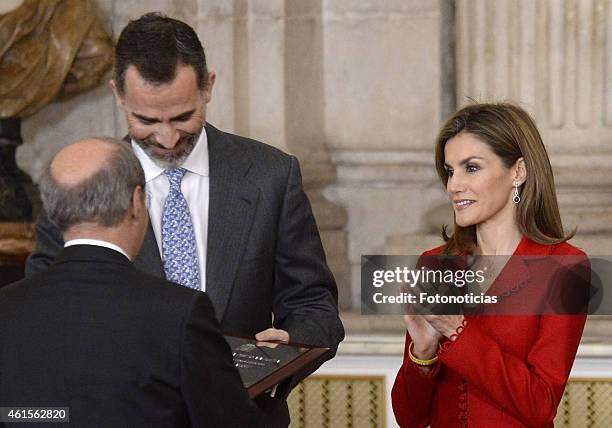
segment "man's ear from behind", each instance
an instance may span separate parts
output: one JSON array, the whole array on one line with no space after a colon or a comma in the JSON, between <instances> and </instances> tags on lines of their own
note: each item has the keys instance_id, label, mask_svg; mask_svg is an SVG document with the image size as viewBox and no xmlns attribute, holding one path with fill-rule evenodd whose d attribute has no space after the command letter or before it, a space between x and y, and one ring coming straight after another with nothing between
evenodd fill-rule
<instances>
[{"instance_id":1,"label":"man's ear from behind","mask_svg":"<svg viewBox=\"0 0 612 428\"><path fill-rule=\"evenodd\" d=\"M130 229L133 233L134 239L133 259L139 252L148 228L149 217L145 201L145 190L139 185L135 187L135 188L132 194L130 205L126 214Z\"/></svg>"}]
</instances>

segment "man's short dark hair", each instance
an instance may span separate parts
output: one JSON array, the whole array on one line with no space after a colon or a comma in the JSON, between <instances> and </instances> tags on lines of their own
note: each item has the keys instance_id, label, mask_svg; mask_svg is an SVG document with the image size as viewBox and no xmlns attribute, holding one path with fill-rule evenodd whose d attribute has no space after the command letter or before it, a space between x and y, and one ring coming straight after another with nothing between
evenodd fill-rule
<instances>
[{"instance_id":1,"label":"man's short dark hair","mask_svg":"<svg viewBox=\"0 0 612 428\"><path fill-rule=\"evenodd\" d=\"M64 232L73 226L85 222L92 222L108 227L115 226L123 220L131 204L133 192L138 185L144 190L145 186L145 177L144 172L137 158L128 144L110 138L100 137L94 139L115 145L114 152L103 167L90 177L75 185L67 185L61 184L54 178L49 164L43 173L39 182L40 191L44 209L49 219L60 231Z\"/></svg>"},{"instance_id":2,"label":"man's short dark hair","mask_svg":"<svg viewBox=\"0 0 612 428\"><path fill-rule=\"evenodd\" d=\"M200 41L193 28L183 22L156 12L146 14L135 20L130 21L120 34L115 50L114 78L119 93L123 95L125 88L125 77L127 69L131 65L135 66L139 74L148 82L155 84L164 84L172 82L175 78L177 65L182 64L193 67L197 77L198 88L202 90L206 89L208 74L204 50Z\"/></svg>"}]
</instances>

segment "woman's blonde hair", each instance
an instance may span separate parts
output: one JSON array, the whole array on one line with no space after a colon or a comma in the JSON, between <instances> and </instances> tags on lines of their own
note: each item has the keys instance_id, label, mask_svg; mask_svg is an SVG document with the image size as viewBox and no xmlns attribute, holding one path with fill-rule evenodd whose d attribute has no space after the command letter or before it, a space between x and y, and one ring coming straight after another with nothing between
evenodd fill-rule
<instances>
[{"instance_id":1,"label":"woman's blonde hair","mask_svg":"<svg viewBox=\"0 0 612 428\"><path fill-rule=\"evenodd\" d=\"M517 207L517 225L521 233L533 241L542 244L555 244L571 238L575 233L565 236L563 229L556 194L552 169L547 152L533 119L521 107L508 103L482 104L470 105L461 109L448 119L438 134L435 151L436 170L445 187L448 180L444 151L447 141L461 133L470 133L489 146L492 151L499 157L506 168L511 168L520 157L524 159L527 175L526 180L520 188L520 202ZM455 223L452 236L446 235L446 227L443 227L442 234L446 242L444 253L453 254L472 251L476 243L476 226L461 227Z\"/></svg>"}]
</instances>

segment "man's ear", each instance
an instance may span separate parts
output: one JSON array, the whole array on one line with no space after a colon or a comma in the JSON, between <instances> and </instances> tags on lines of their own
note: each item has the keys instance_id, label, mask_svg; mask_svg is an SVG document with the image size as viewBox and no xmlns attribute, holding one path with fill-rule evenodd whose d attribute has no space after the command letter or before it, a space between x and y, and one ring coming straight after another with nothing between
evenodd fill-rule
<instances>
[{"instance_id":1,"label":"man's ear","mask_svg":"<svg viewBox=\"0 0 612 428\"><path fill-rule=\"evenodd\" d=\"M514 170L514 180L512 180L520 186L526 181L527 177L527 172L525 162L523 157L520 157L516 162L513 168Z\"/></svg>"},{"instance_id":2,"label":"man's ear","mask_svg":"<svg viewBox=\"0 0 612 428\"><path fill-rule=\"evenodd\" d=\"M214 71L210 71L208 74L206 88L204 91L204 99L206 104L210 102L212 98L212 92L214 84L216 80L216 74Z\"/></svg>"},{"instance_id":3,"label":"man's ear","mask_svg":"<svg viewBox=\"0 0 612 428\"><path fill-rule=\"evenodd\" d=\"M149 214L148 213L145 203L145 196L143 188L139 185L135 187L132 195L130 211L131 211L131 217L134 219L140 219L144 216Z\"/></svg>"},{"instance_id":4,"label":"man's ear","mask_svg":"<svg viewBox=\"0 0 612 428\"><path fill-rule=\"evenodd\" d=\"M121 109L125 108L124 107L124 101L119 91L115 80L112 78L109 82L109 85L113 93L117 107Z\"/></svg>"}]
</instances>

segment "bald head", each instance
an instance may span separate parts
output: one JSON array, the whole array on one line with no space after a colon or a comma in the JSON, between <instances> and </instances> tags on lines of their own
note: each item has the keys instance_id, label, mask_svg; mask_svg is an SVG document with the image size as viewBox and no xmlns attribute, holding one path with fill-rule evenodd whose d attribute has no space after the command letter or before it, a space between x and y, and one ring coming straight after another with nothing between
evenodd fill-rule
<instances>
[{"instance_id":1,"label":"bald head","mask_svg":"<svg viewBox=\"0 0 612 428\"><path fill-rule=\"evenodd\" d=\"M90 179L104 169L108 167L119 146L111 140L98 138L82 139L67 146L58 152L51 162L49 169L54 180L63 187L68 188L82 183Z\"/></svg>"},{"instance_id":2,"label":"bald head","mask_svg":"<svg viewBox=\"0 0 612 428\"><path fill-rule=\"evenodd\" d=\"M130 146L117 140L109 138L90 138L73 143L58 152L46 169L39 183L43 205L49 219L63 232L74 226L84 223L97 224L103 227L116 226L126 215L136 188L144 189L144 173ZM138 194L142 197L143 193L141 190Z\"/></svg>"}]
</instances>

